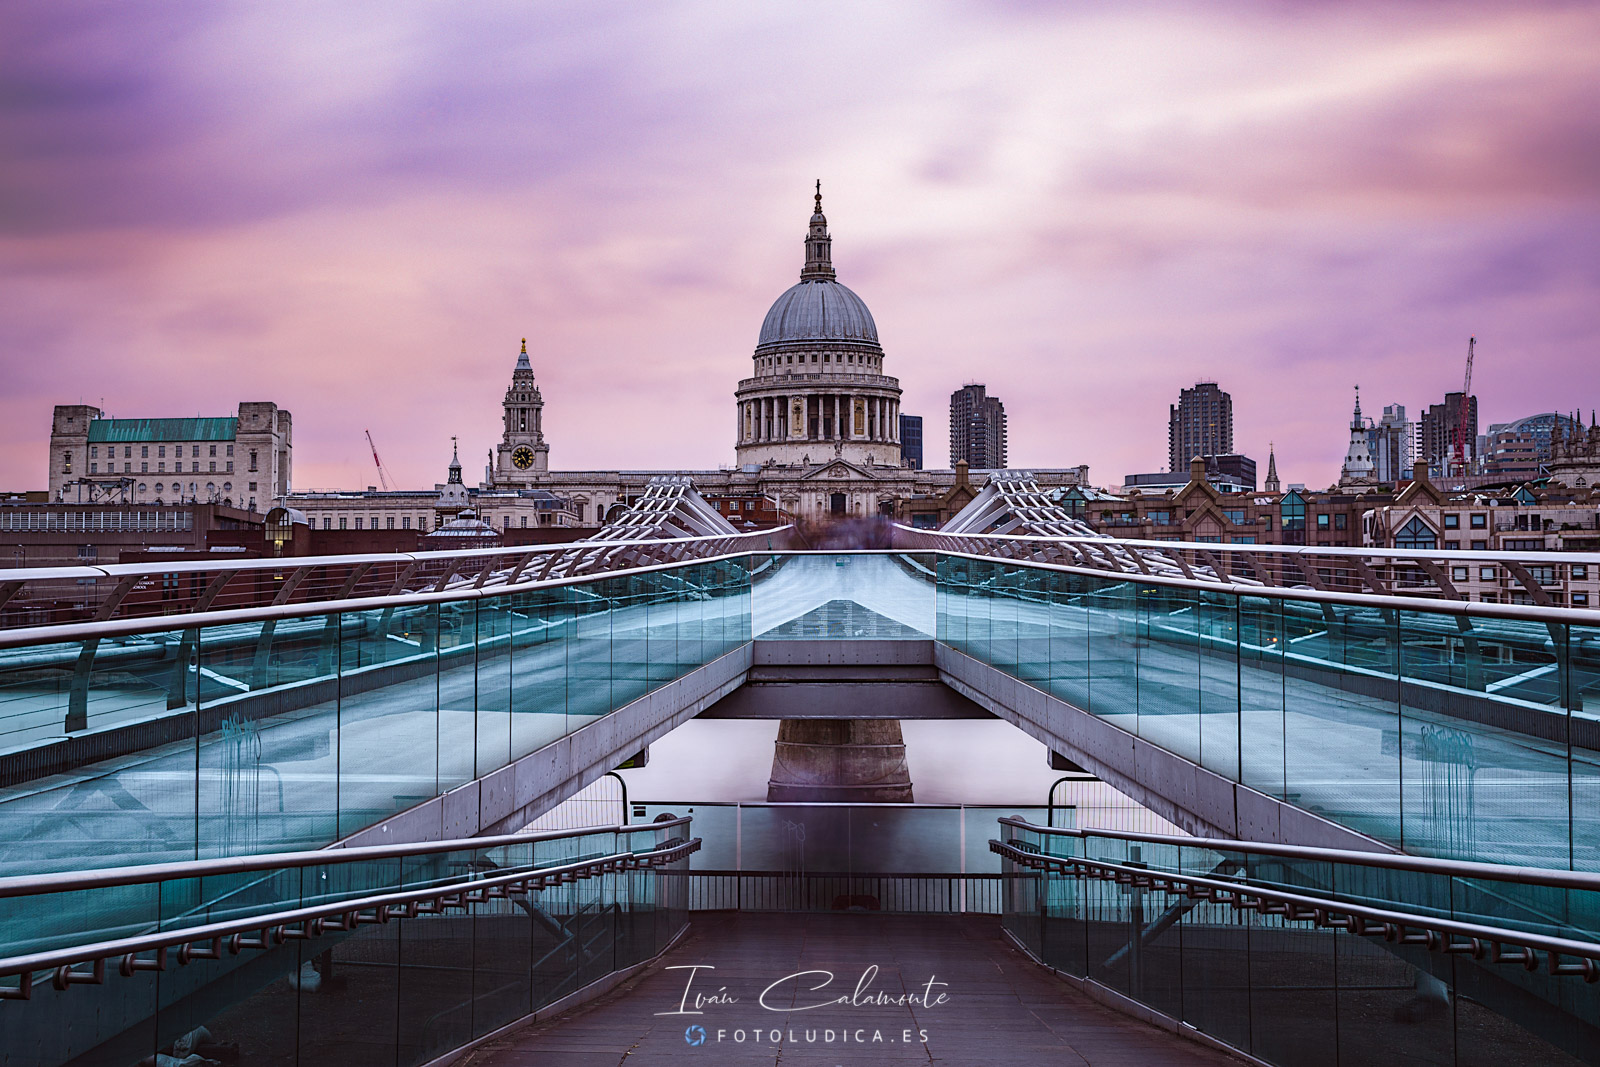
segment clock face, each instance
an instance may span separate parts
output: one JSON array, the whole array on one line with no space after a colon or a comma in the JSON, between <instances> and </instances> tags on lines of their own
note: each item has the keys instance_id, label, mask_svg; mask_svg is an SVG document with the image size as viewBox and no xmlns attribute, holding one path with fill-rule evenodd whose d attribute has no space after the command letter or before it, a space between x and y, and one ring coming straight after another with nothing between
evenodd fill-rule
<instances>
[{"instance_id":1,"label":"clock face","mask_svg":"<svg viewBox=\"0 0 1600 1067\"><path fill-rule=\"evenodd\" d=\"M511 459L515 467L521 470L526 470L533 466L535 458L533 450L527 446L519 446L513 451Z\"/></svg>"}]
</instances>

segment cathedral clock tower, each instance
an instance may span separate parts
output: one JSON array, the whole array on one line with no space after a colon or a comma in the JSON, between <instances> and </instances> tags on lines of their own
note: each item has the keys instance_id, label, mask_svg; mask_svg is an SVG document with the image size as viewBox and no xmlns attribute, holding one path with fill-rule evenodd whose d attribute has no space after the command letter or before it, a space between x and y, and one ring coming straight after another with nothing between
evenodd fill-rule
<instances>
[{"instance_id":1,"label":"cathedral clock tower","mask_svg":"<svg viewBox=\"0 0 1600 1067\"><path fill-rule=\"evenodd\" d=\"M497 487L533 486L548 470L548 448L542 433L542 398L536 385L524 338L509 387L503 400L504 422L502 439L496 450L493 482Z\"/></svg>"}]
</instances>

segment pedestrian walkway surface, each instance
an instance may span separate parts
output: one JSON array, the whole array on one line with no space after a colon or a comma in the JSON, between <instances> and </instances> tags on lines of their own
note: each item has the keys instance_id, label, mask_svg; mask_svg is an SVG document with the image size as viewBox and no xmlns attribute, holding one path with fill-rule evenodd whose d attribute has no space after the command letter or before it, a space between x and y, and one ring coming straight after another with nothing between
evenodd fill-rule
<instances>
[{"instance_id":1,"label":"pedestrian walkway surface","mask_svg":"<svg viewBox=\"0 0 1600 1067\"><path fill-rule=\"evenodd\" d=\"M1241 1060L1110 1010L1033 963L1004 937L996 916L887 916L858 913L801 915L716 913L696 915L684 940L640 976L584 1007L487 1042L458 1062L458 1067L503 1067L686 1064L870 1065L928 1063L993 1067L1051 1064L1133 1067L1240 1064ZM696 998L725 995L738 1002L696 1004Z\"/></svg>"}]
</instances>

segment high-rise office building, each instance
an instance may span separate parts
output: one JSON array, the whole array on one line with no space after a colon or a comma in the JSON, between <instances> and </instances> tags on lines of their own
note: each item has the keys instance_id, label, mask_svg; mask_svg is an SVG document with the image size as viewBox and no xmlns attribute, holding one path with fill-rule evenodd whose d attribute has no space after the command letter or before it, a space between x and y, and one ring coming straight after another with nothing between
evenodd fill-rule
<instances>
[{"instance_id":1,"label":"high-rise office building","mask_svg":"<svg viewBox=\"0 0 1600 1067\"><path fill-rule=\"evenodd\" d=\"M1382 417L1367 427L1369 453L1374 465L1373 479L1378 482L1393 483L1411 477L1414 439L1414 424L1407 419L1405 405L1392 404L1384 406Z\"/></svg>"},{"instance_id":2,"label":"high-rise office building","mask_svg":"<svg viewBox=\"0 0 1600 1067\"><path fill-rule=\"evenodd\" d=\"M1169 406L1169 472L1187 471L1190 461L1197 456L1219 456L1234 453L1231 395L1221 390L1215 382L1199 382L1191 389L1181 389L1178 405Z\"/></svg>"},{"instance_id":3,"label":"high-rise office building","mask_svg":"<svg viewBox=\"0 0 1600 1067\"><path fill-rule=\"evenodd\" d=\"M1003 405L999 399L986 395L986 385L971 382L950 394L950 462L952 466L963 459L971 469L1003 469L1007 462L1007 437L1006 418Z\"/></svg>"},{"instance_id":4,"label":"high-rise office building","mask_svg":"<svg viewBox=\"0 0 1600 1067\"><path fill-rule=\"evenodd\" d=\"M1452 472L1457 442L1461 432L1461 417L1463 394L1458 391L1446 394L1444 403L1431 405L1422 415L1418 439L1419 451L1416 458L1427 462L1430 476L1441 476ZM1478 429L1478 404L1476 396L1466 397L1467 409L1466 437L1463 443L1464 458L1470 470L1475 458Z\"/></svg>"},{"instance_id":5,"label":"high-rise office building","mask_svg":"<svg viewBox=\"0 0 1600 1067\"><path fill-rule=\"evenodd\" d=\"M902 465L917 470L924 469L923 436L923 420L921 416L908 415L901 413L899 417Z\"/></svg>"}]
</instances>

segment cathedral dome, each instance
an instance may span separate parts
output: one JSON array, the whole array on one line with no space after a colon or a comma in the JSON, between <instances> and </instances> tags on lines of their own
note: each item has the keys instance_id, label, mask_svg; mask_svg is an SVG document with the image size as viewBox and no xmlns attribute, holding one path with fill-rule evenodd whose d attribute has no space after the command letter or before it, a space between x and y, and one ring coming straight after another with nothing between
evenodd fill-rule
<instances>
[{"instance_id":1,"label":"cathedral dome","mask_svg":"<svg viewBox=\"0 0 1600 1067\"><path fill-rule=\"evenodd\" d=\"M770 308L761 327L758 346L806 341L833 340L878 345L878 337L873 317L862 299L847 287L831 279L807 279L796 284L781 295Z\"/></svg>"}]
</instances>

